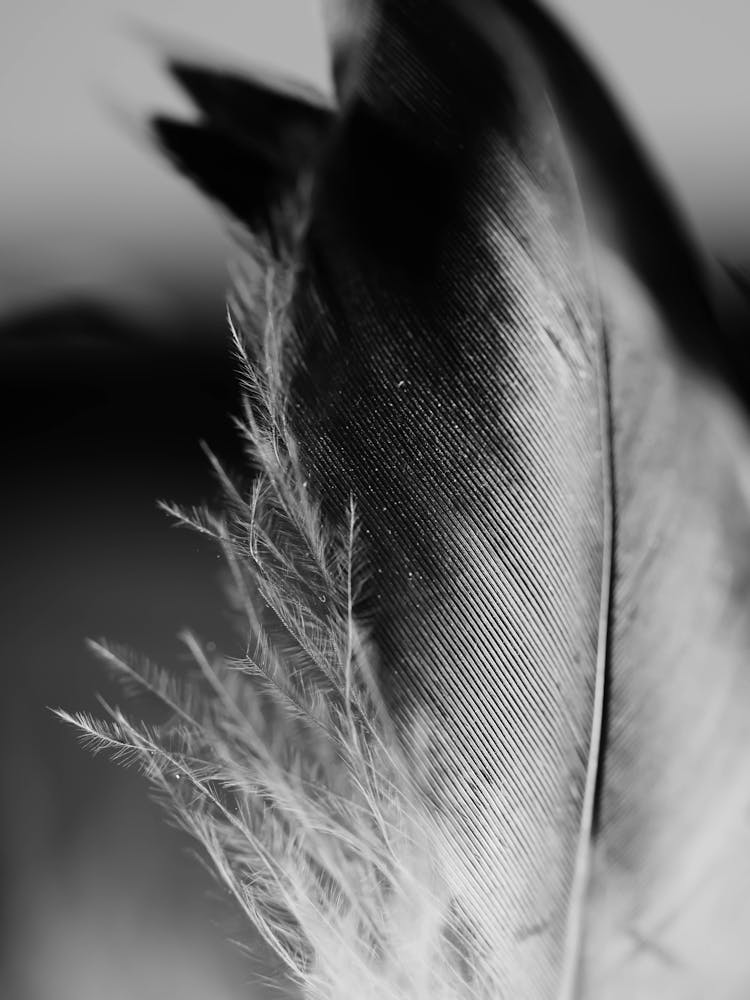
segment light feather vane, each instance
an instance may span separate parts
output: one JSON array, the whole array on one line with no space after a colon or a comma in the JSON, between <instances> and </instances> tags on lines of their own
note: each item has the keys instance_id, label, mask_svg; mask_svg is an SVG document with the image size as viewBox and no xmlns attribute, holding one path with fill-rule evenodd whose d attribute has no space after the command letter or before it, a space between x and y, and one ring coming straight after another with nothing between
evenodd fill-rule
<instances>
[{"instance_id":1,"label":"light feather vane","mask_svg":"<svg viewBox=\"0 0 750 1000\"><path fill-rule=\"evenodd\" d=\"M222 880L307 998L423 1000L744 996L750 986L744 943L750 926L750 752L748 438L745 422L722 377L734 360L700 258L601 85L559 29L535 4L484 0L384 0L355 6L337 23L337 102L287 81L178 64L172 70L200 112L196 122L156 121L157 138L176 163L229 212L242 247L228 309L246 402L238 427L246 442L252 483L234 482L212 458L225 497L220 513L171 511L218 543L226 556L246 643L245 656L225 659L186 636L194 667L180 678L104 645L98 649L111 670L165 703L169 721L149 729L111 708L109 723L68 715L93 745L139 761L182 825L200 841Z\"/></svg>"}]
</instances>

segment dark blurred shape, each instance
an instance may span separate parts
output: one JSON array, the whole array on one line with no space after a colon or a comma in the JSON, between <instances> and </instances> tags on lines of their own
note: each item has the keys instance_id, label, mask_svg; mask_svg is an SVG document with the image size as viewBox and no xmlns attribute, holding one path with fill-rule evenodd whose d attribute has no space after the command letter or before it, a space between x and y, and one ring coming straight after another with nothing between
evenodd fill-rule
<instances>
[{"instance_id":1,"label":"dark blurred shape","mask_svg":"<svg viewBox=\"0 0 750 1000\"><path fill-rule=\"evenodd\" d=\"M157 140L179 169L192 178L205 194L223 204L238 219L251 222L256 231L273 232L272 216L282 191L295 181L300 171L311 166L319 154L323 137L328 131L333 110L330 101L312 88L293 84L283 79L254 79L176 62L171 65L172 75L194 102L202 116L197 122L189 123L162 117L155 118L152 125Z\"/></svg>"},{"instance_id":2,"label":"dark blurred shape","mask_svg":"<svg viewBox=\"0 0 750 1000\"><path fill-rule=\"evenodd\" d=\"M203 438L232 466L238 452L229 417L237 401L221 302L215 304L211 331L169 330L139 324L101 304L77 301L15 316L0 331L0 406L3 488L0 497L2 635L0 641L5 687L0 714L0 866L1 878L0 995L11 1000L147 1000L168 997L232 1000L265 995L246 984L259 968L244 961L226 939L247 936L213 882L192 856L188 840L168 826L160 807L149 801L141 778L88 755L48 710L54 705L97 710L96 691L119 703L124 699L83 644L87 636L108 636L174 665L182 655L174 635L186 626L231 648L236 639L227 614L216 554L207 543L170 528L155 502L161 497L192 504L212 497L215 489L198 442Z\"/></svg>"}]
</instances>

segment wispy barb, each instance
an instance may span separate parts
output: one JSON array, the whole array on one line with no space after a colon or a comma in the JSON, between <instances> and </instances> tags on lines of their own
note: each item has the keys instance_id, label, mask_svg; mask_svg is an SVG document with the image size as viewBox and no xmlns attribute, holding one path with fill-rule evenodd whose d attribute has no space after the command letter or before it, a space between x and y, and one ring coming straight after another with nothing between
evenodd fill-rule
<instances>
[{"instance_id":1,"label":"wispy barb","mask_svg":"<svg viewBox=\"0 0 750 1000\"><path fill-rule=\"evenodd\" d=\"M497 995L489 967L449 886L447 851L438 816L431 814L426 795L425 753L431 740L425 723L415 723L408 740L399 738L380 697L369 640L355 613L364 576L353 498L339 528L327 524L306 483L286 417L282 364L286 318L273 268L267 269L265 322L254 358L236 318L230 322L248 396L240 427L252 466L260 470L247 491L233 482L212 455L225 500L220 513L165 507L183 523L212 536L222 548L231 570L235 602L243 609L248 636L247 653L237 660L210 653L191 634L183 637L194 667L191 678L178 678L145 660L99 642L91 646L129 691L143 691L158 698L170 713L165 723L151 728L106 705L109 722L60 711L59 716L77 727L85 743L124 762L139 763L182 827L197 839L241 909L309 998L479 998Z\"/></svg>"}]
</instances>

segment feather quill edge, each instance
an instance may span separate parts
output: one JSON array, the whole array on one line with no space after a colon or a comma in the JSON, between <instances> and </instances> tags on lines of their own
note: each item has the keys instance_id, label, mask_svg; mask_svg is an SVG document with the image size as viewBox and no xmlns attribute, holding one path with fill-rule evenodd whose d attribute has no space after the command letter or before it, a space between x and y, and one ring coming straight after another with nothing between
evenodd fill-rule
<instances>
[{"instance_id":1,"label":"feather quill edge","mask_svg":"<svg viewBox=\"0 0 750 1000\"><path fill-rule=\"evenodd\" d=\"M574 1000L578 984L592 873L597 802L601 777L601 759L604 747L606 698L613 577L615 569L615 524L614 453L612 435L612 412L606 326L600 309L598 348L595 355L595 376L598 388L601 450L602 503L602 563L596 663L591 729L578 844L575 861L564 950L559 1000Z\"/></svg>"}]
</instances>

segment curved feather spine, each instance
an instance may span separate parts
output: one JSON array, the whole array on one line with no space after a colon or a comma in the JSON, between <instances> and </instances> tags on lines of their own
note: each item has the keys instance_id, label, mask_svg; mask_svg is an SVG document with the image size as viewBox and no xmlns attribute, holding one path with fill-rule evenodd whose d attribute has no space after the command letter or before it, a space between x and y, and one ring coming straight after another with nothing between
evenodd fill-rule
<instances>
[{"instance_id":1,"label":"curved feather spine","mask_svg":"<svg viewBox=\"0 0 750 1000\"><path fill-rule=\"evenodd\" d=\"M564 961L560 984L559 1000L575 1000L579 990L593 866L595 823L601 774L601 759L605 741L604 722L610 647L610 618L612 610L612 597L615 545L615 502L613 464L611 398L606 341L603 336L597 366L597 382L600 388L603 496L603 549L601 595L592 731L581 821L581 830L574 883L572 891Z\"/></svg>"}]
</instances>

